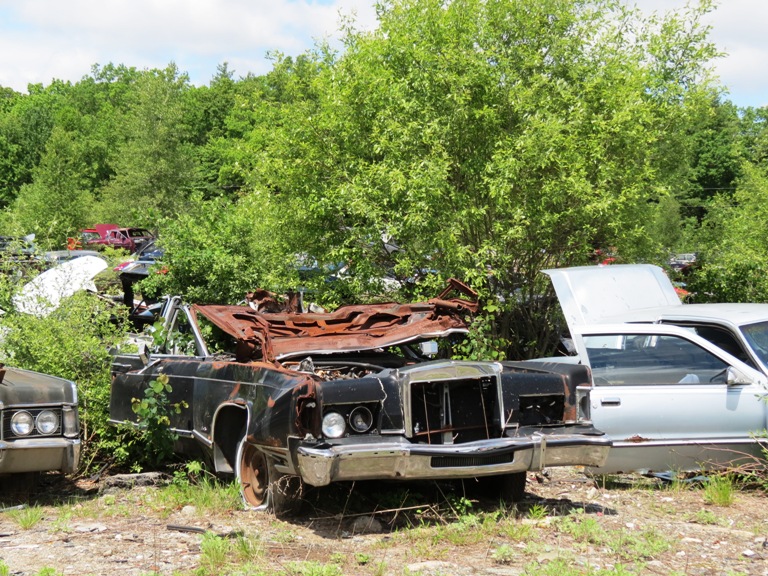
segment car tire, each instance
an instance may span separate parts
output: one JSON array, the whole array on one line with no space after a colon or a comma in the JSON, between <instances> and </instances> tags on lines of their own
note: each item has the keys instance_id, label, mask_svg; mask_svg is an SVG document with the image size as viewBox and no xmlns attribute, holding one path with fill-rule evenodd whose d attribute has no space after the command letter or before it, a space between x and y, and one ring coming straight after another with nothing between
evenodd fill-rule
<instances>
[{"instance_id":1,"label":"car tire","mask_svg":"<svg viewBox=\"0 0 768 576\"><path fill-rule=\"evenodd\" d=\"M501 477L501 484L500 493L501 497L505 502L512 503L516 503L522 501L525 496L525 490L527 478L527 472L516 472L514 473L507 474Z\"/></svg>"},{"instance_id":2,"label":"car tire","mask_svg":"<svg viewBox=\"0 0 768 576\"><path fill-rule=\"evenodd\" d=\"M277 516L294 514L299 511L303 503L303 484L298 476L284 474L276 470L274 459L267 455L255 445L243 438L238 447L236 461L236 476L240 486L241 495L246 507L250 509L271 511Z\"/></svg>"}]
</instances>

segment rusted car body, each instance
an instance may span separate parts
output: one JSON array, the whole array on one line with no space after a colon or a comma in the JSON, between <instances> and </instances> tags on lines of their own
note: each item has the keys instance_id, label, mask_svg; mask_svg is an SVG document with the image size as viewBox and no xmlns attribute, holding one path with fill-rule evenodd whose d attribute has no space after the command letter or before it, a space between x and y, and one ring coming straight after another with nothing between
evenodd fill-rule
<instances>
[{"instance_id":1,"label":"rusted car body","mask_svg":"<svg viewBox=\"0 0 768 576\"><path fill-rule=\"evenodd\" d=\"M80 447L77 390L73 382L52 376L18 368L0 366L0 417L2 421L0 443L0 474L10 474L49 471L74 472L79 465Z\"/></svg>"},{"instance_id":2,"label":"rusted car body","mask_svg":"<svg viewBox=\"0 0 768 576\"><path fill-rule=\"evenodd\" d=\"M526 471L559 465L600 465L606 458L611 443L580 412L589 406L579 386L590 383L588 367L518 363L430 360L423 350L468 332L465 317L477 307L473 292L454 280L437 298L422 303L345 306L332 313L300 313L294 304L253 297L249 306L185 306L178 298L169 300L163 313L168 334L175 334L164 349L147 356L117 354L114 359L110 417L115 424L135 419L130 405L159 374L166 374L172 387L170 403L184 403L180 413L171 416L173 429L179 436L179 451L209 458L218 472L237 475L246 503L252 507L273 507L276 512L293 508L303 483L319 486L342 480L391 479L399 480L503 476L511 499L522 497ZM223 355L202 339L201 321L209 322L205 334L217 327L216 346L226 340L228 353ZM456 290L461 297L449 297Z\"/></svg>"}]
</instances>

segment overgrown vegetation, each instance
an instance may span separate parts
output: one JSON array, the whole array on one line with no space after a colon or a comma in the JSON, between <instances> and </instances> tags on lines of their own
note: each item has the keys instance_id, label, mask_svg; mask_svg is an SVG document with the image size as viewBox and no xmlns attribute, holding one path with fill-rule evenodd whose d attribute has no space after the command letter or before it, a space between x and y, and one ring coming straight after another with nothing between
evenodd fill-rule
<instances>
[{"instance_id":1,"label":"overgrown vegetation","mask_svg":"<svg viewBox=\"0 0 768 576\"><path fill-rule=\"evenodd\" d=\"M223 63L208 85L196 88L173 63L163 70L138 70L124 64L97 65L80 82L31 86L28 95L3 89L0 109L0 233L17 236L34 233L39 249L61 248L84 227L106 221L156 230L166 251L163 274L152 274L142 288L147 294L178 293L193 301L238 302L249 289L298 290L326 306L377 299L432 297L448 277L458 277L479 291L484 311L474 320L472 335L457 353L465 358L519 359L552 354L563 328L542 268L588 263L598 250L611 251L620 261L664 263L674 251L698 252L700 265L685 281L697 300L768 300L768 241L765 236L768 144L767 110L736 109L710 74L716 52L701 21L715 6L705 0L679 11L647 17L615 0L452 0L386 0L378 5L379 28L361 32L352 21L343 22L344 50L338 53L325 44L298 56L273 53L273 68L265 75L239 77ZM98 453L128 461L124 433L107 427L108 349L123 339L120 311L95 298L76 297L45 319L18 315L11 295L33 272L17 265L4 253L0 281L4 357L17 365L73 379L79 384L88 469ZM162 413L144 413L144 423L161 420Z\"/></svg>"}]
</instances>

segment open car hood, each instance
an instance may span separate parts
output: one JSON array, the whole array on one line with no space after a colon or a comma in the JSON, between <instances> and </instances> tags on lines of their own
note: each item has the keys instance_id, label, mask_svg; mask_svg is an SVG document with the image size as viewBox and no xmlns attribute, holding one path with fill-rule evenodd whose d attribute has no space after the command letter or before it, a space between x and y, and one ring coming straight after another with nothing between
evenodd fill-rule
<instances>
[{"instance_id":1,"label":"open car hood","mask_svg":"<svg viewBox=\"0 0 768 576\"><path fill-rule=\"evenodd\" d=\"M647 264L590 266L543 270L550 277L568 325L572 332L574 327L608 322L623 314L634 311L667 306L683 306L670 280L660 267Z\"/></svg>"},{"instance_id":2,"label":"open car hood","mask_svg":"<svg viewBox=\"0 0 768 576\"><path fill-rule=\"evenodd\" d=\"M461 282L451 279L449 286L438 297L422 303L407 304L391 303L344 306L331 313L273 312L261 312L246 306L216 305L193 305L193 311L205 317L237 341L236 357L240 361L256 360L273 361L306 354L333 354L369 350L444 337L452 334L469 332L465 318L468 314L477 310L477 294ZM449 293L456 291L463 297L449 298Z\"/></svg>"}]
</instances>

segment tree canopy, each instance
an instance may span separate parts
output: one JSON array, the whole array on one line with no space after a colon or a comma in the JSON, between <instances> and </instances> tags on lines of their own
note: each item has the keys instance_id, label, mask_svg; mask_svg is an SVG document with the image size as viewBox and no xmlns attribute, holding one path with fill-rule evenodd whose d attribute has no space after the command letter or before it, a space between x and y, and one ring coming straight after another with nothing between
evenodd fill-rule
<instances>
[{"instance_id":1,"label":"tree canopy","mask_svg":"<svg viewBox=\"0 0 768 576\"><path fill-rule=\"evenodd\" d=\"M277 291L303 289L325 305L375 298L432 296L448 276L460 277L481 292L485 309L481 328L503 357L521 358L551 352L559 329L542 268L587 264L598 249L624 261L664 262L674 250L707 252L712 266L725 266L742 249L737 230L756 231L763 214L756 203L765 189L765 110L738 110L710 72L716 53L701 19L714 8L710 0L677 11L648 17L616 0L389 0L378 3L378 28L361 32L346 21L341 51L324 44L296 57L275 53L267 75L238 77L223 63L207 86L197 87L172 62L163 70L138 70L122 65L95 66L80 82L32 86L26 95L4 90L0 104L0 233L35 233L42 248L59 248L82 227L106 221L153 228L166 248L165 274L152 277L145 289L154 293L177 292L196 300L231 302L258 286ZM765 251L756 235L747 251L757 263Z\"/></svg>"}]
</instances>

